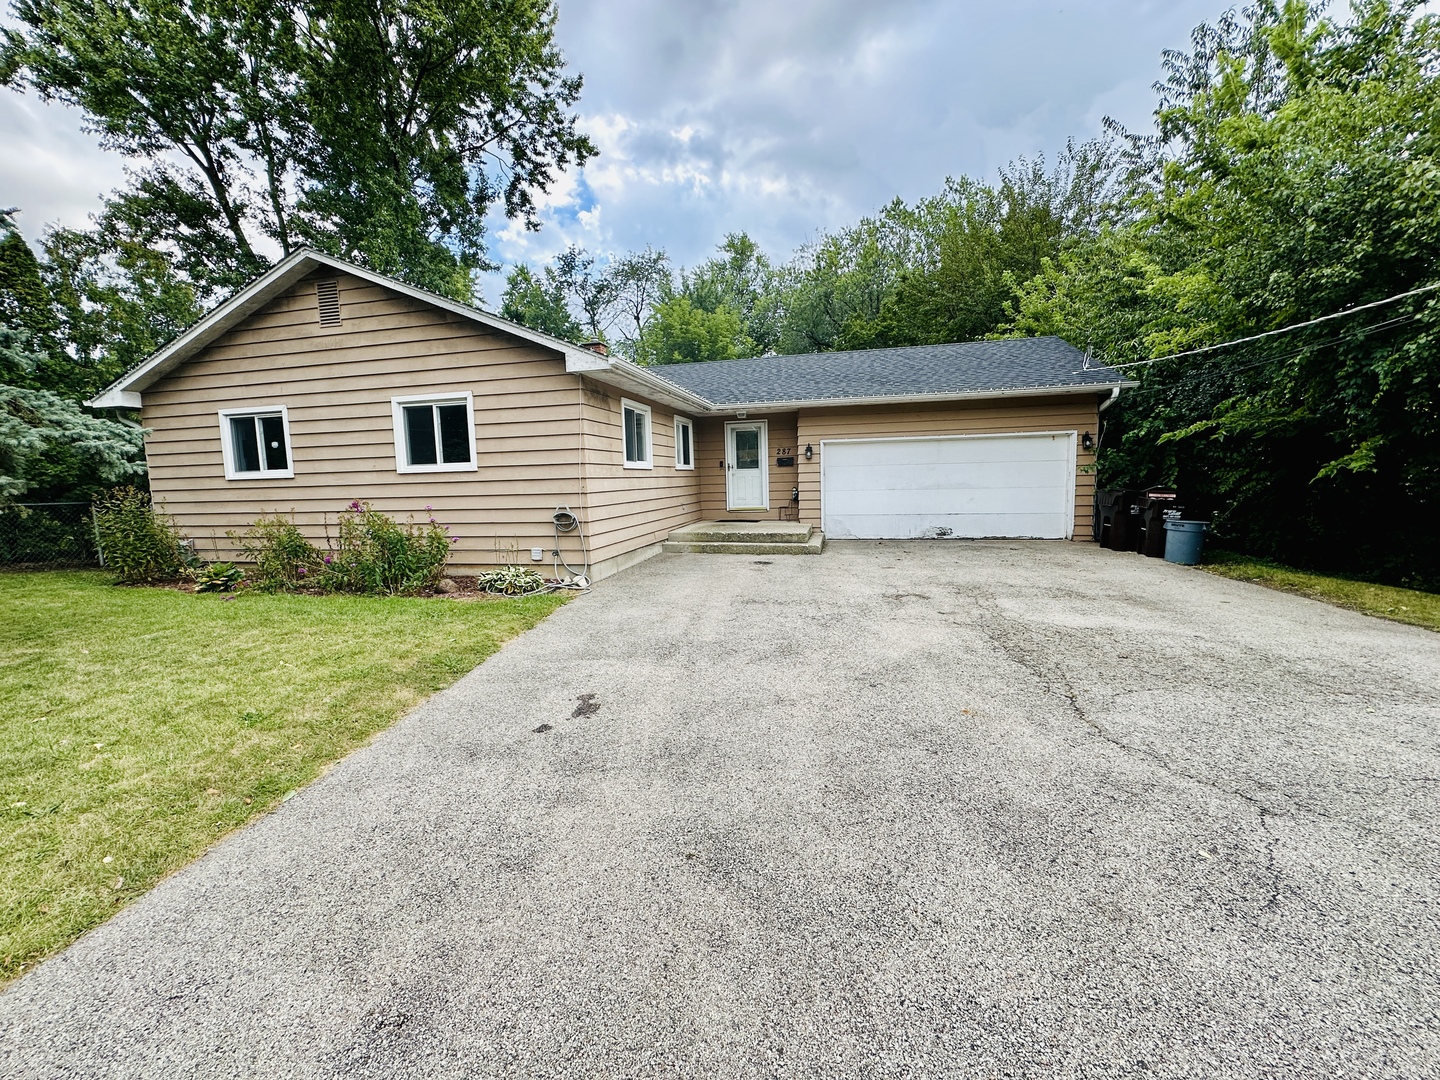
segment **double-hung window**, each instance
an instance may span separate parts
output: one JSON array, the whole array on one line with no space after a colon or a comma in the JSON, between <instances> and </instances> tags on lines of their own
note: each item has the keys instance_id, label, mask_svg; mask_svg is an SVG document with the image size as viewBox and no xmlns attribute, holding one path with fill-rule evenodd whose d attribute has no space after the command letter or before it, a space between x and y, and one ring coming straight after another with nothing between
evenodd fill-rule
<instances>
[{"instance_id":1,"label":"double-hung window","mask_svg":"<svg viewBox=\"0 0 1440 1080\"><path fill-rule=\"evenodd\" d=\"M397 471L401 473L452 471L474 471L476 466L472 394L468 392L393 397L392 402Z\"/></svg>"},{"instance_id":2,"label":"double-hung window","mask_svg":"<svg viewBox=\"0 0 1440 1080\"><path fill-rule=\"evenodd\" d=\"M622 418L625 468L648 469L653 467L651 440L651 409L647 406L622 398Z\"/></svg>"},{"instance_id":3,"label":"double-hung window","mask_svg":"<svg viewBox=\"0 0 1440 1080\"><path fill-rule=\"evenodd\" d=\"M675 433L675 468L683 470L692 470L694 466L693 427L691 420L676 415L674 423Z\"/></svg>"},{"instance_id":4,"label":"double-hung window","mask_svg":"<svg viewBox=\"0 0 1440 1080\"><path fill-rule=\"evenodd\" d=\"M263 406L253 408L220 410L219 415L223 459L226 478L230 480L294 478L287 410L285 406Z\"/></svg>"}]
</instances>

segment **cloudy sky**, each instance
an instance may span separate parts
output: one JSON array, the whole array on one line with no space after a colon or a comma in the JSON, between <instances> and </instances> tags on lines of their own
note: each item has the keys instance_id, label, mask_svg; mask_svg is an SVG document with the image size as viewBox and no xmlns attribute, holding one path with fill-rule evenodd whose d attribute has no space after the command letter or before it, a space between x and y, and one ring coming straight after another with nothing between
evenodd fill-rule
<instances>
[{"instance_id":1,"label":"cloudy sky","mask_svg":"<svg viewBox=\"0 0 1440 1080\"><path fill-rule=\"evenodd\" d=\"M947 175L989 175L1017 155L1054 154L1069 136L1093 137L1107 114L1135 128L1148 122L1162 49L1185 47L1192 27L1230 6L1214 0L561 0L558 37L571 65L585 76L581 123L603 152L582 173L568 174L544 201L544 229L528 234L499 218L492 229L493 254L503 262L542 261L571 241L601 253L662 246L682 265L704 258L729 231L747 230L767 249L782 256L823 228L843 225L897 196L912 199L938 190ZM0 204L22 206L21 223L31 237L47 222L83 225L104 192L121 182L121 160L98 149L73 112L0 88ZM496 302L498 282L485 281L485 301Z\"/></svg>"}]
</instances>

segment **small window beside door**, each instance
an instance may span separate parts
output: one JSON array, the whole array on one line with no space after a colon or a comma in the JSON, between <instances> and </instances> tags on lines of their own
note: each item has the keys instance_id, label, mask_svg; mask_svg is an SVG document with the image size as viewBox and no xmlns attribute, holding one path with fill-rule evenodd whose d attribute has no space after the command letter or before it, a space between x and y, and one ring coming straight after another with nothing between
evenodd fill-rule
<instances>
[{"instance_id":1,"label":"small window beside door","mask_svg":"<svg viewBox=\"0 0 1440 1080\"><path fill-rule=\"evenodd\" d=\"M622 419L625 468L646 469L653 468L651 441L651 408L622 398Z\"/></svg>"},{"instance_id":2,"label":"small window beside door","mask_svg":"<svg viewBox=\"0 0 1440 1080\"><path fill-rule=\"evenodd\" d=\"M476 465L473 408L473 397L468 391L447 394L398 397L392 399L397 472L404 473L455 471L475 471Z\"/></svg>"},{"instance_id":3,"label":"small window beside door","mask_svg":"<svg viewBox=\"0 0 1440 1080\"><path fill-rule=\"evenodd\" d=\"M226 478L230 480L294 478L287 413L286 406L265 406L252 408L223 410L219 412L223 460Z\"/></svg>"},{"instance_id":4,"label":"small window beside door","mask_svg":"<svg viewBox=\"0 0 1440 1080\"><path fill-rule=\"evenodd\" d=\"M685 470L692 470L694 466L693 426L689 419L677 416L675 420L675 468Z\"/></svg>"}]
</instances>

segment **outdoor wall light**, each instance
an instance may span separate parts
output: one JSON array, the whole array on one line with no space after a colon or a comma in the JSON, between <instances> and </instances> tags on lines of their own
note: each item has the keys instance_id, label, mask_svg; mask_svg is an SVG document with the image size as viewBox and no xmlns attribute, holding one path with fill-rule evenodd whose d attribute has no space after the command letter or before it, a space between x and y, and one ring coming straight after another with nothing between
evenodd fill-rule
<instances>
[{"instance_id":1,"label":"outdoor wall light","mask_svg":"<svg viewBox=\"0 0 1440 1080\"><path fill-rule=\"evenodd\" d=\"M1093 451L1095 447L1095 443L1093 435L1089 432L1085 432L1081 436L1080 440L1082 449L1086 451Z\"/></svg>"},{"instance_id":2,"label":"outdoor wall light","mask_svg":"<svg viewBox=\"0 0 1440 1080\"><path fill-rule=\"evenodd\" d=\"M807 461L813 459L813 448L810 444L806 444L804 451L804 456Z\"/></svg>"}]
</instances>

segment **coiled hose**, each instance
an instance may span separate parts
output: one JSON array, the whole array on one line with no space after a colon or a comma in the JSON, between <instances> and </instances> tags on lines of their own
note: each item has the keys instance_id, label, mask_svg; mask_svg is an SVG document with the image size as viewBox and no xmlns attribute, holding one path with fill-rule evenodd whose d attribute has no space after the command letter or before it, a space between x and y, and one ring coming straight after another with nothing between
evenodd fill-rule
<instances>
[{"instance_id":1,"label":"coiled hose","mask_svg":"<svg viewBox=\"0 0 1440 1080\"><path fill-rule=\"evenodd\" d=\"M580 589L588 588L589 580L590 560L587 543L580 520L567 506L557 508L552 517L554 528L555 542L553 550L555 577L559 580L561 565L571 576L571 580L561 587ZM583 558L583 567L578 571L565 560L560 551L560 539L562 533L567 534L576 533L581 545Z\"/></svg>"}]
</instances>

